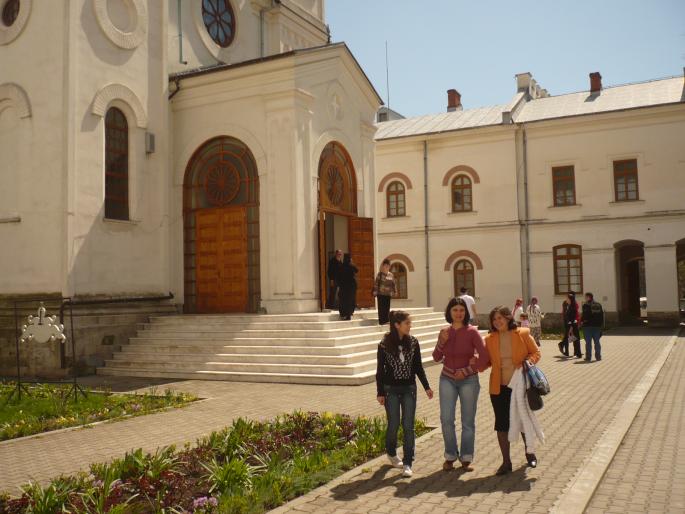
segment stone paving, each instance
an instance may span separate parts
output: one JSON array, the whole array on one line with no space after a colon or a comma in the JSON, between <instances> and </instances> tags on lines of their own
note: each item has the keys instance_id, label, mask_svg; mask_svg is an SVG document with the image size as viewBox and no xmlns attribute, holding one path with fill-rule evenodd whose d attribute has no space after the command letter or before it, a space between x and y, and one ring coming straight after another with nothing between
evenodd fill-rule
<instances>
[{"instance_id":1,"label":"stone paving","mask_svg":"<svg viewBox=\"0 0 685 514\"><path fill-rule=\"evenodd\" d=\"M612 332L603 339L603 361L590 363L559 355L554 341L543 341L542 368L551 380L552 390L540 417L548 441L538 449L539 466L535 470L524 468L523 444L512 445L514 472L506 477L492 476L501 461L492 425L494 421L487 391L488 372L481 377L481 392L478 409L475 473L442 472L442 439L438 430L418 445L414 477L410 480L400 478L397 471L383 465L370 466L366 472L329 490L309 495L284 510L311 512L367 513L421 511L438 513L452 511L497 512L547 512L611 420L640 377L640 371L648 366L671 339L672 331L636 331ZM375 398L375 384L360 386L320 386L189 381L166 383L159 381L157 386L161 391L166 387L190 392L209 399L182 409L97 426L93 428L67 431L0 444L0 489L15 493L18 486L30 479L43 481L58 475L88 468L90 463L120 456L127 450L140 447L149 452L161 445L191 443L201 436L226 425L239 416L262 419L295 409L344 412L349 414L384 415ZM431 401L421 394L417 415L435 426L439 426L439 405L437 397ZM130 390L151 383L143 380L106 377L114 390ZM439 367L428 368L430 384L437 391ZM675 478L668 484L681 485L683 468L669 467ZM621 489L608 495L622 493Z\"/></svg>"},{"instance_id":2,"label":"stone paving","mask_svg":"<svg viewBox=\"0 0 685 514\"><path fill-rule=\"evenodd\" d=\"M647 396L639 412L586 510L588 514L645 512L656 513L664 512L685 513L685 372L685 338L681 337L676 343L669 359L665 364L653 387Z\"/></svg>"}]
</instances>

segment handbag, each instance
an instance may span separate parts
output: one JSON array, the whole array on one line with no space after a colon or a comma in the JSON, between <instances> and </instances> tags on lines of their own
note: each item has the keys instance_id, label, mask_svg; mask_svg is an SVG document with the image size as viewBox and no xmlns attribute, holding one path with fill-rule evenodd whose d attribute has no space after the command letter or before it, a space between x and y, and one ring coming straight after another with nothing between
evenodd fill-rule
<instances>
[{"instance_id":1,"label":"handbag","mask_svg":"<svg viewBox=\"0 0 685 514\"><path fill-rule=\"evenodd\" d=\"M532 411L536 411L543 408L544 403L539 391L535 386L529 385L529 377L526 369L522 370L524 376L524 380L526 385L526 398L529 406Z\"/></svg>"},{"instance_id":2,"label":"handbag","mask_svg":"<svg viewBox=\"0 0 685 514\"><path fill-rule=\"evenodd\" d=\"M546 377L542 371L536 365L532 365L527 362L529 361L524 361L524 369L530 380L531 386L536 389L537 389L540 395L546 395L551 391L550 386L548 381Z\"/></svg>"}]
</instances>

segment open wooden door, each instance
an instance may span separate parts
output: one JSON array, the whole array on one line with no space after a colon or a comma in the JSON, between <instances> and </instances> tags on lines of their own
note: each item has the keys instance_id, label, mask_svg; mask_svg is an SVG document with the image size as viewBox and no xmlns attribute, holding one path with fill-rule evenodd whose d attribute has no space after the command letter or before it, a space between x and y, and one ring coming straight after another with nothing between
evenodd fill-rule
<instances>
[{"instance_id":1,"label":"open wooden door","mask_svg":"<svg viewBox=\"0 0 685 514\"><path fill-rule=\"evenodd\" d=\"M373 219L353 217L349 222L349 247L354 263L359 271L357 275L357 306L361 307L372 308L376 305L372 292L376 272L375 265L374 252Z\"/></svg>"},{"instance_id":2,"label":"open wooden door","mask_svg":"<svg viewBox=\"0 0 685 514\"><path fill-rule=\"evenodd\" d=\"M325 236L325 212L319 211L318 228L319 261L319 276L320 298L320 307L322 310L326 307L328 290L327 265L326 245Z\"/></svg>"}]
</instances>

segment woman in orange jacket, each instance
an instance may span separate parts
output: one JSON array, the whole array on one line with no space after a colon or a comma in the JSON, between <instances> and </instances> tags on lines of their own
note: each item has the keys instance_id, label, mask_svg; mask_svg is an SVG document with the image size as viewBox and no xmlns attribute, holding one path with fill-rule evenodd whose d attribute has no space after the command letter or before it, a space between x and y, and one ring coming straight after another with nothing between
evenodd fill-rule
<instances>
[{"instance_id":1,"label":"woman in orange jacket","mask_svg":"<svg viewBox=\"0 0 685 514\"><path fill-rule=\"evenodd\" d=\"M489 390L495 416L495 427L503 459L503 463L497 471L496 475L503 475L512 471L512 464L510 456L510 444L508 438L510 415L511 390L508 385L515 371L521 368L525 360L533 364L539 361L541 355L540 350L530 333L529 329L517 327L509 308L500 306L493 309L490 314L490 332L485 338L486 347L490 356L490 365L492 369L490 377ZM529 466L536 467L537 461L535 454L530 454L526 452L526 458Z\"/></svg>"}]
</instances>

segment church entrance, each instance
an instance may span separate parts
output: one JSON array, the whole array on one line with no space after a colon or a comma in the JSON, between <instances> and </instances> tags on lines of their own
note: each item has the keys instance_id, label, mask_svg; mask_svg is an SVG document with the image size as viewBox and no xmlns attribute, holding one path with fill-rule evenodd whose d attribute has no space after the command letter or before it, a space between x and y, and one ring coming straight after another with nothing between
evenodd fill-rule
<instances>
[{"instance_id":1,"label":"church entrance","mask_svg":"<svg viewBox=\"0 0 685 514\"><path fill-rule=\"evenodd\" d=\"M187 166L184 183L184 264L185 294L184 311L191 313L257 312L260 298L259 267L259 207L258 174L255 160L247 146L235 138L222 136L207 141L194 154Z\"/></svg>"},{"instance_id":2,"label":"church entrance","mask_svg":"<svg viewBox=\"0 0 685 514\"><path fill-rule=\"evenodd\" d=\"M373 218L361 218L357 216L356 177L352 161L344 147L340 143L331 142L324 149L320 157L318 172L319 184L319 219L318 223L320 304L322 309L326 307L329 290L329 281L327 275L328 262L334 255L336 248L351 254L354 265L359 269L357 276L357 307L374 307L372 291L375 270L374 255Z\"/></svg>"},{"instance_id":3,"label":"church entrance","mask_svg":"<svg viewBox=\"0 0 685 514\"><path fill-rule=\"evenodd\" d=\"M646 294L646 286L644 252L644 244L639 241L628 240L615 243L616 264L618 295L618 309L620 322L628 324L637 322L641 319L646 318L649 304Z\"/></svg>"}]
</instances>

